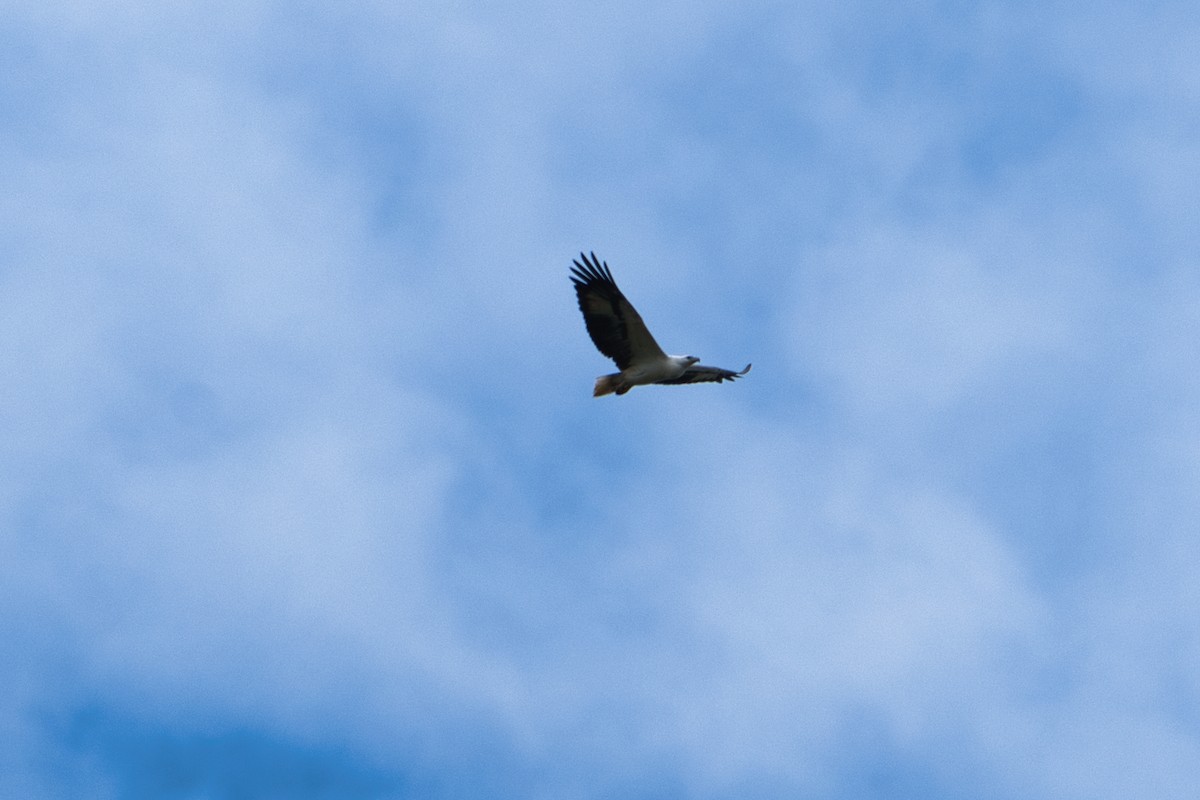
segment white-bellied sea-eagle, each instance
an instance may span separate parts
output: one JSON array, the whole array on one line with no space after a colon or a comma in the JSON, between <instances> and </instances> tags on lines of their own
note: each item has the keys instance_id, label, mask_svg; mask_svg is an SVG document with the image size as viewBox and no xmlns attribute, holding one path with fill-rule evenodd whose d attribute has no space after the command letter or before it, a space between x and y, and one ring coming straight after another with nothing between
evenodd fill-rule
<instances>
[{"instance_id":1,"label":"white-bellied sea-eagle","mask_svg":"<svg viewBox=\"0 0 1200 800\"><path fill-rule=\"evenodd\" d=\"M650 384L680 384L734 380L750 371L750 363L741 372L697 364L701 360L693 356L669 356L662 350L648 330L638 313L618 288L606 263L599 261L593 252L590 258L581 252L582 263L575 259L571 277L588 332L598 350L615 362L620 372L601 376L596 380L594 391L596 397L612 393L623 395L635 386Z\"/></svg>"}]
</instances>

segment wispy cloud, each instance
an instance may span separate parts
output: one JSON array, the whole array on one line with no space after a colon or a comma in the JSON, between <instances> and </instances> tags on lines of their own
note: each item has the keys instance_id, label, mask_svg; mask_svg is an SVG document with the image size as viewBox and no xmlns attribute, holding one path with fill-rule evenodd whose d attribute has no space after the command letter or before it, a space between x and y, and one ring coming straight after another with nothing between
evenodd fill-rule
<instances>
[{"instance_id":1,"label":"wispy cloud","mask_svg":"<svg viewBox=\"0 0 1200 800\"><path fill-rule=\"evenodd\" d=\"M149 11L100 4L15 6L3 42L0 289L0 477L0 630L4 631L1 792L21 796L795 796L1185 797L1198 778L1196 591L1197 425L1194 152L1187 10L923 8L689 4L568 9L510 3L491 11L363 3L331 11L239 3ZM578 249L606 258L665 346L754 371L738 385L641 389L615 402L591 401L590 381L608 367L586 339L565 275Z\"/></svg>"}]
</instances>

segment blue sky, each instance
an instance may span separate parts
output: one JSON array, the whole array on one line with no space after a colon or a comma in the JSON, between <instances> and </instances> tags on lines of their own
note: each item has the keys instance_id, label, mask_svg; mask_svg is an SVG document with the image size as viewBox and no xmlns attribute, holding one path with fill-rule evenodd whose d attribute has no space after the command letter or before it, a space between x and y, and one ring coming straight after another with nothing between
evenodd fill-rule
<instances>
[{"instance_id":1,"label":"blue sky","mask_svg":"<svg viewBox=\"0 0 1200 800\"><path fill-rule=\"evenodd\" d=\"M743 798L1187 798L1200 782L1200 377L1200 158L1198 22L1190 4L728 3L489 4L15 3L0 30L0 369L0 681L0 796L39 798ZM641 388L622 398L590 398L593 378L611 368L587 340L566 273L581 248L605 258L666 349L753 373L734 385Z\"/></svg>"}]
</instances>

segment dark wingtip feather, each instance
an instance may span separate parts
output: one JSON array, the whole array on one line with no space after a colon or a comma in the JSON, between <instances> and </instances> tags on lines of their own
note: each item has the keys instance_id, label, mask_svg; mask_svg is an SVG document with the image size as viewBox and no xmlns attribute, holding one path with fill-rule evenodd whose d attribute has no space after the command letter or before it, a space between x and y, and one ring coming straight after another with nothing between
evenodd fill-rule
<instances>
[{"instance_id":1,"label":"dark wingtip feather","mask_svg":"<svg viewBox=\"0 0 1200 800\"><path fill-rule=\"evenodd\" d=\"M578 285L585 285L592 282L601 282L611 284L615 289L615 281L606 263L602 261L595 255L594 251L589 254L581 251L579 259L573 259L572 280Z\"/></svg>"}]
</instances>

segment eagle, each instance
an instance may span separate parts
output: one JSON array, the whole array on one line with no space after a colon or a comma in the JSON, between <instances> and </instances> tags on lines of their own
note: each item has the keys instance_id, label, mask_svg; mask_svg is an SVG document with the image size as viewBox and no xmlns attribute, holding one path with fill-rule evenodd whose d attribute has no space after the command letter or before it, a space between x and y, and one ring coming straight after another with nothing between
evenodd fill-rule
<instances>
[{"instance_id":1,"label":"eagle","mask_svg":"<svg viewBox=\"0 0 1200 800\"><path fill-rule=\"evenodd\" d=\"M606 262L599 261L593 251L590 257L581 252L579 261L574 259L571 278L589 335L600 352L615 362L620 372L598 377L594 387L594 398L610 394L623 395L636 385L659 384L669 385L734 380L749 372L750 363L741 372L698 364L700 359L694 356L670 356L663 351L645 325L641 317L617 286Z\"/></svg>"}]
</instances>

